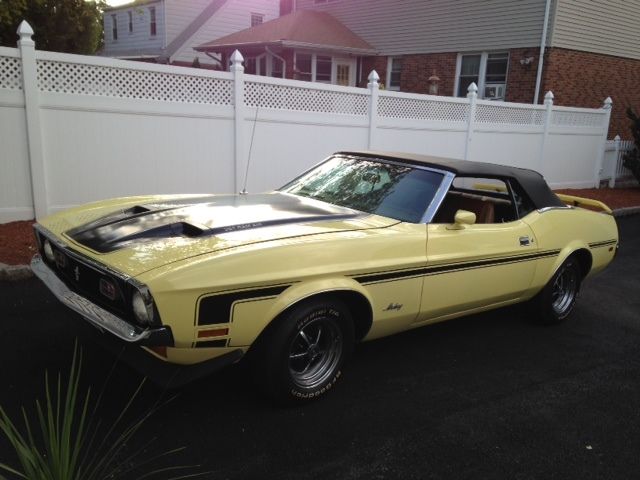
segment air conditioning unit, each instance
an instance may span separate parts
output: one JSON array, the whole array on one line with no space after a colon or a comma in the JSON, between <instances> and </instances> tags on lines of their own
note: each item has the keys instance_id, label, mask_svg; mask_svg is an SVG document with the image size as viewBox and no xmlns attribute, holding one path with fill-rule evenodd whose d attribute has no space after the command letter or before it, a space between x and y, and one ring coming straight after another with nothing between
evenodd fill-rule
<instances>
[{"instance_id":1,"label":"air conditioning unit","mask_svg":"<svg viewBox=\"0 0 640 480\"><path fill-rule=\"evenodd\" d=\"M505 97L505 84L486 84L484 91L484 98L490 100L503 101Z\"/></svg>"}]
</instances>

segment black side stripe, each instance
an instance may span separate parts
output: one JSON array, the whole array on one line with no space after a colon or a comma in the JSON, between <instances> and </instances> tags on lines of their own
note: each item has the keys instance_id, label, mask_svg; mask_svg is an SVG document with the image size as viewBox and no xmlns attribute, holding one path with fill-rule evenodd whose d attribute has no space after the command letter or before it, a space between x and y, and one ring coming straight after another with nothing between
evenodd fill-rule
<instances>
[{"instance_id":1,"label":"black side stripe","mask_svg":"<svg viewBox=\"0 0 640 480\"><path fill-rule=\"evenodd\" d=\"M412 277L428 276L457 271L461 271L500 265L524 262L542 258L557 256L560 252L559 249L532 254L482 260L434 266L417 269L397 271L374 273L354 277L355 280L362 284L376 283L381 282L392 281Z\"/></svg>"},{"instance_id":2,"label":"black side stripe","mask_svg":"<svg viewBox=\"0 0 640 480\"><path fill-rule=\"evenodd\" d=\"M615 240L611 240L603 241L599 242L589 243L589 247L592 248L597 248L606 246L615 245L618 241L614 239Z\"/></svg>"},{"instance_id":3,"label":"black side stripe","mask_svg":"<svg viewBox=\"0 0 640 480\"><path fill-rule=\"evenodd\" d=\"M290 285L277 286L243 291L216 295L207 296L200 299L197 321L197 325L208 325L226 323L231 322L231 310L234 302L261 299L275 297L287 289Z\"/></svg>"}]
</instances>

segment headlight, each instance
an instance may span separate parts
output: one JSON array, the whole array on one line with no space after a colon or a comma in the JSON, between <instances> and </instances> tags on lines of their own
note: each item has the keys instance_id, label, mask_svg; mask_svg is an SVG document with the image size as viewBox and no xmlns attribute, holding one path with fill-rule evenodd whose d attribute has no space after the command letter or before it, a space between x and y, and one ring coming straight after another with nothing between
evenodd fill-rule
<instances>
[{"instance_id":1,"label":"headlight","mask_svg":"<svg viewBox=\"0 0 640 480\"><path fill-rule=\"evenodd\" d=\"M54 262L55 258L54 253L49 240L44 240L43 250L46 257L50 262Z\"/></svg>"},{"instance_id":2,"label":"headlight","mask_svg":"<svg viewBox=\"0 0 640 480\"><path fill-rule=\"evenodd\" d=\"M140 291L136 291L132 297L132 308L135 317L140 324L147 327L153 323L153 302L149 294L145 300L145 296Z\"/></svg>"}]
</instances>

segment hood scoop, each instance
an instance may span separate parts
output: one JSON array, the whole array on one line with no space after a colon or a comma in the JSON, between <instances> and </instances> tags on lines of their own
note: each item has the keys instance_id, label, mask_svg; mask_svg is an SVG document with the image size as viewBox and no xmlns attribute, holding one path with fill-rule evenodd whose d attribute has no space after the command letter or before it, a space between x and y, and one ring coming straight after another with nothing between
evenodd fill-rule
<instances>
[{"instance_id":1,"label":"hood scoop","mask_svg":"<svg viewBox=\"0 0 640 480\"><path fill-rule=\"evenodd\" d=\"M70 238L88 248L99 253L108 253L135 244L175 238L194 238L219 235L247 230L293 224L348 219L362 216L361 212L287 194L272 193L256 195L210 196L158 204L138 205L100 218L94 221L66 232Z\"/></svg>"}]
</instances>

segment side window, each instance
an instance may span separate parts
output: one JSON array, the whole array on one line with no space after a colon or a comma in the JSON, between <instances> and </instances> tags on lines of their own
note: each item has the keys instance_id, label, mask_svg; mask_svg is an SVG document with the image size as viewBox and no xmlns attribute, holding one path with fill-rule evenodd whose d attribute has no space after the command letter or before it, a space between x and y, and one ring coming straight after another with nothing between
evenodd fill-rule
<instances>
[{"instance_id":1,"label":"side window","mask_svg":"<svg viewBox=\"0 0 640 480\"><path fill-rule=\"evenodd\" d=\"M433 223L454 223L455 215L458 210L467 210L476 214L476 223L480 224L501 223L511 222L518 218L517 208L512 199L508 186L504 181L497 179L470 177L456 177L453 182L439 209L434 218Z\"/></svg>"}]
</instances>

